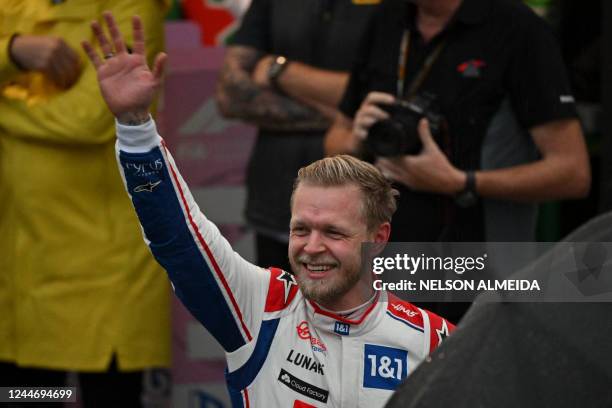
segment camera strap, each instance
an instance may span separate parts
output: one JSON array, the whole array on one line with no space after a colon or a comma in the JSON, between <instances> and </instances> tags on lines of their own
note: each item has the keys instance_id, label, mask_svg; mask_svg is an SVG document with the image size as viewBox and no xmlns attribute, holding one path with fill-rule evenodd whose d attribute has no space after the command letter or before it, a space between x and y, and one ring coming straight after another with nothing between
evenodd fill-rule
<instances>
[{"instance_id":1,"label":"camera strap","mask_svg":"<svg viewBox=\"0 0 612 408\"><path fill-rule=\"evenodd\" d=\"M411 34L410 30L404 30L400 47L398 62L398 74L396 94L398 98L410 99L415 96L418 90L429 74L433 65L439 56L446 43L446 39L442 40L436 47L427 57L423 65L411 83L404 98L404 88L406 76L406 70L411 39Z\"/></svg>"}]
</instances>

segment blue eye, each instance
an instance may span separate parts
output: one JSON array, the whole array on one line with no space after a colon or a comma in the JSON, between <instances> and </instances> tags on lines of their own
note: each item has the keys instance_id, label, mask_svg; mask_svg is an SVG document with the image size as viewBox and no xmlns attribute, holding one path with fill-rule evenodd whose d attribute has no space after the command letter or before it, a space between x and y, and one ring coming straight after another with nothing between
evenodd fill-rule
<instances>
[{"instance_id":1,"label":"blue eye","mask_svg":"<svg viewBox=\"0 0 612 408\"><path fill-rule=\"evenodd\" d=\"M333 230L329 230L331 231L327 231L327 235L333 239L339 239L344 237L344 233L343 235L341 232Z\"/></svg>"},{"instance_id":2,"label":"blue eye","mask_svg":"<svg viewBox=\"0 0 612 408\"><path fill-rule=\"evenodd\" d=\"M303 236L307 234L308 232L306 228L302 227L295 227L291 229L291 234L299 236Z\"/></svg>"}]
</instances>

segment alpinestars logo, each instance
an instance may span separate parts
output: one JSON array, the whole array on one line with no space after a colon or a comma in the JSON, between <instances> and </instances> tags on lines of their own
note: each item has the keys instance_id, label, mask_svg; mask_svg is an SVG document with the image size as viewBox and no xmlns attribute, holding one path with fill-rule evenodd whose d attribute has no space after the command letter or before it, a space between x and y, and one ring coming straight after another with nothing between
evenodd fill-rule
<instances>
[{"instance_id":1,"label":"alpinestars logo","mask_svg":"<svg viewBox=\"0 0 612 408\"><path fill-rule=\"evenodd\" d=\"M438 343L440 344L449 336L449 332L446 320L441 320L443 321L441 329L436 329L436 331L438 338Z\"/></svg>"},{"instance_id":2,"label":"alpinestars logo","mask_svg":"<svg viewBox=\"0 0 612 408\"><path fill-rule=\"evenodd\" d=\"M292 286L297 284L294 277L290 274L287 272L283 270L281 274L276 278L277 280L282 282L284 286L284 300L286 304Z\"/></svg>"},{"instance_id":3,"label":"alpinestars logo","mask_svg":"<svg viewBox=\"0 0 612 408\"><path fill-rule=\"evenodd\" d=\"M154 182L149 181L149 182L143 185L138 185L140 186L135 187L133 191L136 193L143 192L152 192L154 188L158 186L158 185L163 181L159 180L158 181L153 183Z\"/></svg>"}]
</instances>

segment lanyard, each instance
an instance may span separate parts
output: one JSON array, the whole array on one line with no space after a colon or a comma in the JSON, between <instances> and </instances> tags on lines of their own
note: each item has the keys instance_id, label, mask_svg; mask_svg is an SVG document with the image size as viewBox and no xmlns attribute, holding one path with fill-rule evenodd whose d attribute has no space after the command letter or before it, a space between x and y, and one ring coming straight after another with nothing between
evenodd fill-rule
<instances>
[{"instance_id":1,"label":"lanyard","mask_svg":"<svg viewBox=\"0 0 612 408\"><path fill-rule=\"evenodd\" d=\"M423 65L410 85L405 99L410 99L414 97L420 87L430 72L433 65L439 56L445 44L446 40L442 40L437 46L427 57ZM411 39L411 34L409 30L405 30L401 42L398 63L398 75L396 92L398 98L402 98L404 94L404 88L406 76L406 70Z\"/></svg>"}]
</instances>

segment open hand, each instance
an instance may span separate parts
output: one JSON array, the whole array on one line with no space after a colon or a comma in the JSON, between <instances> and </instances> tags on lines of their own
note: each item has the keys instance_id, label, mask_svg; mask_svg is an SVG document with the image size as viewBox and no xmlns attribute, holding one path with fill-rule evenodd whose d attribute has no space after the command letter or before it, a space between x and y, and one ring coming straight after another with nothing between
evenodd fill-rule
<instances>
[{"instance_id":1,"label":"open hand","mask_svg":"<svg viewBox=\"0 0 612 408\"><path fill-rule=\"evenodd\" d=\"M80 75L80 63L78 54L62 38L51 36L23 35L18 35L12 43L10 51L12 58L24 69L30 71L40 71L60 88L68 88L74 84Z\"/></svg>"},{"instance_id":2,"label":"open hand","mask_svg":"<svg viewBox=\"0 0 612 408\"><path fill-rule=\"evenodd\" d=\"M82 46L96 69L101 93L109 108L121 124L134 125L148 121L149 116L149 108L161 84L164 64L167 58L166 53L161 53L156 56L152 72L148 67L146 59L144 33L142 23L138 16L132 17L133 36L134 42L132 54L128 53L124 41L111 12L106 11L103 15L112 39L111 45L98 22L92 22L91 27L100 46L104 59L102 59L89 42L83 41Z\"/></svg>"}]
</instances>

